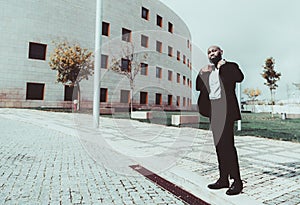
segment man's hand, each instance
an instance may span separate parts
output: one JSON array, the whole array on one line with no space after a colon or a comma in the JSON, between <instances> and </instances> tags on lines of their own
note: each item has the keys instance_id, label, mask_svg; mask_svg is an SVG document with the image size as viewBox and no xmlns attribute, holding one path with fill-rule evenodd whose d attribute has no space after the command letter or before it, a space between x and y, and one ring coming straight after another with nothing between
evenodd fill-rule
<instances>
[{"instance_id":1,"label":"man's hand","mask_svg":"<svg viewBox=\"0 0 300 205\"><path fill-rule=\"evenodd\" d=\"M200 69L200 74L202 74L207 72L211 72L213 68L212 65L208 65Z\"/></svg>"},{"instance_id":2,"label":"man's hand","mask_svg":"<svg viewBox=\"0 0 300 205\"><path fill-rule=\"evenodd\" d=\"M223 59L224 60L220 60L217 65L218 70L220 67L226 63L227 62Z\"/></svg>"}]
</instances>

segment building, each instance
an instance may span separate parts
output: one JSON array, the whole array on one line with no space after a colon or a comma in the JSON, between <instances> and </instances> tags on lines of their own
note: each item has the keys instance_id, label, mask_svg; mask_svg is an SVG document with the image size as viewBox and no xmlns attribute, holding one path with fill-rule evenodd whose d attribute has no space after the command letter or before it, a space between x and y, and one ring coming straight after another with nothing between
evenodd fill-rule
<instances>
[{"instance_id":1,"label":"building","mask_svg":"<svg viewBox=\"0 0 300 205\"><path fill-rule=\"evenodd\" d=\"M101 71L101 107L128 107L130 88L128 79L108 69L112 59L121 49L120 45L134 45L136 54L144 52L148 54L147 59L141 62L142 68L135 81L133 104L137 107L147 109L154 107L161 107L165 109L176 109L183 110L190 109L192 92L191 73L191 35L187 26L172 10L159 1L143 0L103 0L103 5ZM2 2L0 15L1 19L1 40L0 71L1 75L0 88L0 107L71 107L72 101L72 88L56 83L56 73L50 69L48 62L50 54L54 48L53 41L59 42L65 40L79 43L82 47L94 50L96 8L96 1L86 1L82 0L72 1L68 0L36 1L31 0L23 1L12 0ZM91 108L93 99L93 76L89 80L81 81L81 92L82 106Z\"/></svg>"}]
</instances>

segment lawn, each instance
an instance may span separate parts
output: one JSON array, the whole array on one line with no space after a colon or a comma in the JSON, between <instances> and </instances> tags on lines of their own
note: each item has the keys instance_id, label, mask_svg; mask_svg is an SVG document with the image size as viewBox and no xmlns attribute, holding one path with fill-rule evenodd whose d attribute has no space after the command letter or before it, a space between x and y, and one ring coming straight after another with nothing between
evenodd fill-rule
<instances>
[{"instance_id":1,"label":"lawn","mask_svg":"<svg viewBox=\"0 0 300 205\"><path fill-rule=\"evenodd\" d=\"M236 131L234 135L245 136L245 135L252 136L263 137L268 138L287 141L291 141L300 142L300 119L290 119L282 120L280 115L274 115L274 118L271 117L271 114L267 113L242 113L242 131ZM184 114L193 115L198 113L188 112L160 112L153 112L153 118L150 120L138 120L140 121L153 123L158 124L163 124L171 127L171 116L175 114ZM208 118L200 117L200 123L191 125L192 124L184 125L186 126L203 129L209 129L209 123ZM129 113L117 113L109 117L122 118L129 118Z\"/></svg>"}]
</instances>

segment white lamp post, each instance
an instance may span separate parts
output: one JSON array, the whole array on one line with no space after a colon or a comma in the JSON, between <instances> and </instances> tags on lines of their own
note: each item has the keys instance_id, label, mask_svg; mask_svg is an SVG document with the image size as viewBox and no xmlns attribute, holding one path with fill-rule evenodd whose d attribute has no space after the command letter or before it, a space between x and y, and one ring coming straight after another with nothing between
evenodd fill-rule
<instances>
[{"instance_id":1,"label":"white lamp post","mask_svg":"<svg viewBox=\"0 0 300 205\"><path fill-rule=\"evenodd\" d=\"M97 0L96 7L96 11L95 40L95 50L94 55L95 53L94 73L94 88L93 109L93 120L94 128L98 128L99 126L100 105L100 79L101 73L100 75L101 55L101 45L102 25L102 0Z\"/></svg>"}]
</instances>

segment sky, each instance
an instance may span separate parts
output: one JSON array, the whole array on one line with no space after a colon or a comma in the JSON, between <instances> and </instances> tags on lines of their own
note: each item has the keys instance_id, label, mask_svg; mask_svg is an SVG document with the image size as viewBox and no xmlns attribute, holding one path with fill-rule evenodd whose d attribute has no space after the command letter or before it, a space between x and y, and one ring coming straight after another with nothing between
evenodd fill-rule
<instances>
[{"instance_id":1,"label":"sky","mask_svg":"<svg viewBox=\"0 0 300 205\"><path fill-rule=\"evenodd\" d=\"M212 45L218 45L223 49L224 53L223 57L227 60L237 62L245 75L245 79L242 84L242 91L246 88L257 88L262 91L262 95L258 99L263 100L270 99L270 92L268 87L264 84L264 80L260 74L263 70L263 66L266 58L271 57L275 58L275 70L283 75L278 83L278 87L274 97L278 100L300 97L299 93L293 83L300 83L300 0L215 0L211 1L193 0L160 0L170 8L186 23L190 30L192 36L193 48L193 65L195 70L199 70L201 66L200 60L203 64L203 59L206 55L207 48ZM248 97L241 95L246 99Z\"/></svg>"}]
</instances>

